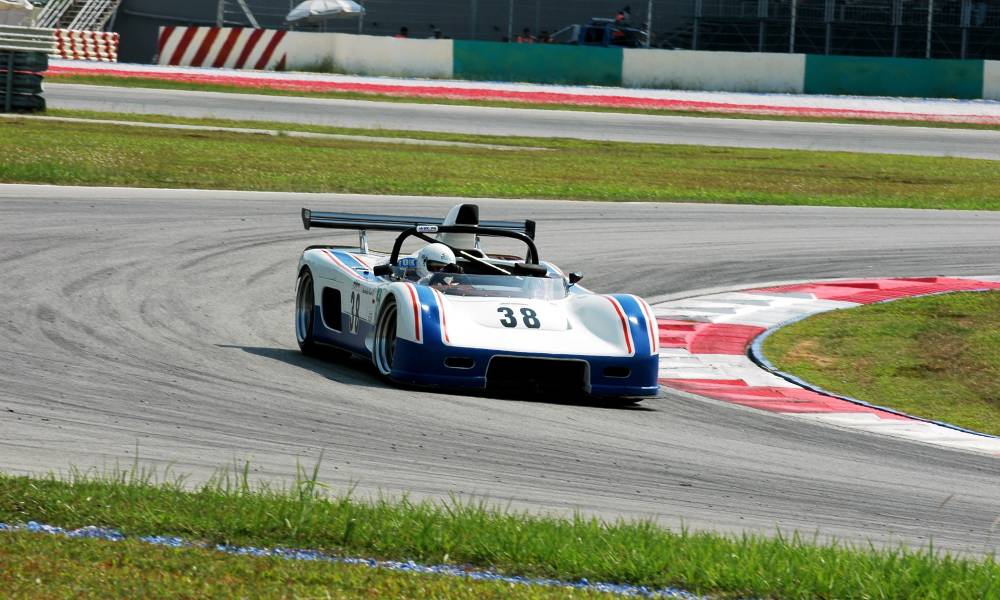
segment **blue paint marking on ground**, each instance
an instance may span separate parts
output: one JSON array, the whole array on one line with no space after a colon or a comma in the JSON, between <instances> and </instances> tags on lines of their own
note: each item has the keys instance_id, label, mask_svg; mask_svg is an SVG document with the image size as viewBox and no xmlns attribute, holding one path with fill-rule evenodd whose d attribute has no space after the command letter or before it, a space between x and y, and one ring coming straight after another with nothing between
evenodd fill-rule
<instances>
[{"instance_id":1,"label":"blue paint marking on ground","mask_svg":"<svg viewBox=\"0 0 1000 600\"><path fill-rule=\"evenodd\" d=\"M149 544L177 548L211 548L231 555L294 560L321 561L341 564L365 566L403 572L462 577L478 581L491 581L515 584L570 588L611 593L625 596L651 598L678 598L686 600L696 600L702 597L674 588L651 588L626 584L596 583L583 579L574 581L506 575L490 571L473 569L456 565L424 565L413 562L387 561L353 557L341 557L313 550L274 548L263 548L221 545L210 546L194 543L178 537L162 536L138 536L131 539L114 529L91 526L71 530L30 521L26 524L10 524L0 523L0 532L23 532L42 533L78 539L96 539L113 542L133 539Z\"/></svg>"}]
</instances>

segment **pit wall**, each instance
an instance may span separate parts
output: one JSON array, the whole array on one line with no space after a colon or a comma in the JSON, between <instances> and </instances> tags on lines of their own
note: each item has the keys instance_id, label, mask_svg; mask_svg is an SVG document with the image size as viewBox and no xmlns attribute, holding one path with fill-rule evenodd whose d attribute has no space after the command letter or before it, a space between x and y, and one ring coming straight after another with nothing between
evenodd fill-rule
<instances>
[{"instance_id":1,"label":"pit wall","mask_svg":"<svg viewBox=\"0 0 1000 600\"><path fill-rule=\"evenodd\" d=\"M805 74L806 56L799 54L749 53L675 50L628 49L624 51L623 84L628 87L744 92L802 93Z\"/></svg>"},{"instance_id":2,"label":"pit wall","mask_svg":"<svg viewBox=\"0 0 1000 600\"><path fill-rule=\"evenodd\" d=\"M1000 61L985 61L984 67L983 96L984 99L1000 100Z\"/></svg>"},{"instance_id":3,"label":"pit wall","mask_svg":"<svg viewBox=\"0 0 1000 600\"><path fill-rule=\"evenodd\" d=\"M611 48L421 39L401 39L379 36L202 27L162 27L160 31L158 64L278 70L309 70L364 75L537 83L740 92L958 98L1000 100L1000 61L892 58Z\"/></svg>"},{"instance_id":4,"label":"pit wall","mask_svg":"<svg viewBox=\"0 0 1000 600\"><path fill-rule=\"evenodd\" d=\"M352 74L428 78L453 78L453 47L452 40L409 39L329 33L293 32L244 28L188 27L161 27L159 31L157 64L166 65L267 70L313 70Z\"/></svg>"}]
</instances>

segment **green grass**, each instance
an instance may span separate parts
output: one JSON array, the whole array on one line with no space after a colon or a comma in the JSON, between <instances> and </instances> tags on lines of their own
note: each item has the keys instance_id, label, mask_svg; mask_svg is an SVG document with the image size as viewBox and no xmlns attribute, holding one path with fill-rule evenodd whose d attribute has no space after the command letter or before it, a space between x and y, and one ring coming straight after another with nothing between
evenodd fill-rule
<instances>
[{"instance_id":1,"label":"green grass","mask_svg":"<svg viewBox=\"0 0 1000 600\"><path fill-rule=\"evenodd\" d=\"M539 600L573 598L614 598L610 594L482 581L440 575L412 574L367 567L319 562L228 555L210 550L193 548L177 549L155 546L137 541L112 542L87 539L70 539L42 534L18 532L0 534L0 595L6 599L62 598L70 599L143 598L327 598L334 599L371 598L440 598L476 600L482 598Z\"/></svg>"},{"instance_id":2,"label":"green grass","mask_svg":"<svg viewBox=\"0 0 1000 600\"><path fill-rule=\"evenodd\" d=\"M978 292L915 298L820 314L777 331L764 343L764 353L777 367L830 391L896 409L924 418L943 421L985 433L1000 435L1000 292Z\"/></svg>"},{"instance_id":3,"label":"green grass","mask_svg":"<svg viewBox=\"0 0 1000 600\"><path fill-rule=\"evenodd\" d=\"M484 503L455 502L357 501L347 496L329 496L312 475L301 473L289 489L253 488L247 483L247 470L226 473L191 490L178 478L155 484L153 475L135 468L101 475L75 473L67 479L0 476L0 521L10 523L32 520L73 528L88 525L113 526L128 535L163 534L211 543L320 549L331 553L487 567L514 574L675 587L732 598L1000 598L1000 566L992 557L981 560L957 558L926 551L821 545L795 535L782 537L730 536L665 530L649 522L604 522L579 516L569 520L491 508ZM10 563L23 565L40 551L34 541L11 552L11 538L0 533L0 543ZM198 564L228 560L220 557L172 555L171 577L184 573L184 560ZM126 546L121 564L138 564L155 551ZM219 567L218 574L230 569L272 570L270 562ZM59 552L97 552L96 547L67 548ZM160 561L145 562L153 570L160 569ZM287 565L289 570L310 568Z\"/></svg>"},{"instance_id":4,"label":"green grass","mask_svg":"<svg viewBox=\"0 0 1000 600\"><path fill-rule=\"evenodd\" d=\"M284 191L577 199L585 200L682 201L760 204L971 209L1000 209L1000 163L986 160L685 146L652 145L537 138L511 138L424 135L426 138L540 146L549 152L506 152L487 149L403 146L378 143L260 136L251 134L154 130L137 127L6 119L0 122L0 182Z\"/></svg>"},{"instance_id":5,"label":"green grass","mask_svg":"<svg viewBox=\"0 0 1000 600\"><path fill-rule=\"evenodd\" d=\"M125 77L106 75L46 75L46 79L55 82L122 87L132 87L253 94L408 103L519 108L658 115L809 122L825 122L855 124L871 124L903 126L998 130L1000 125L968 123L952 123L933 121L847 117L746 114L723 112L596 106L583 106L571 104L552 104L509 101L426 98L334 91L317 92L264 88L250 88L224 84L187 82L146 77Z\"/></svg>"}]
</instances>

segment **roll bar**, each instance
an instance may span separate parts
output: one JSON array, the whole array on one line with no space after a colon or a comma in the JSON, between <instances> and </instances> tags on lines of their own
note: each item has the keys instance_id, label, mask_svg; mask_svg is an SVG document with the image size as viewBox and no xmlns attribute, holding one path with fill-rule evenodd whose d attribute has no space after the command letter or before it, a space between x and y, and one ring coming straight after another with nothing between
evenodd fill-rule
<instances>
[{"instance_id":1,"label":"roll bar","mask_svg":"<svg viewBox=\"0 0 1000 600\"><path fill-rule=\"evenodd\" d=\"M529 264L538 264L538 250L530 236L517 231L490 227L463 225L421 225L404 229L396 239L390 257L389 264L397 267L400 252L404 241L410 237L417 237L430 243L438 243L438 241L426 234L449 233L462 233L496 237L504 237L521 241L527 245L528 251L525 261Z\"/></svg>"}]
</instances>

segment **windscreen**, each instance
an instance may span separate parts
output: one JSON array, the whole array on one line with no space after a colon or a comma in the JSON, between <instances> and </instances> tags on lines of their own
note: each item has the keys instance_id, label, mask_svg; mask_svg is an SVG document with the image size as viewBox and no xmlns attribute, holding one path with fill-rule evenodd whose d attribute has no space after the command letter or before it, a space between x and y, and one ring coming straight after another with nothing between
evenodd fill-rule
<instances>
[{"instance_id":1,"label":"windscreen","mask_svg":"<svg viewBox=\"0 0 1000 600\"><path fill-rule=\"evenodd\" d=\"M433 273L419 282L433 288L446 295L490 297L504 297L549 300L557 300L567 297L567 287L563 278L517 276L513 275L487 275L440 273Z\"/></svg>"}]
</instances>

